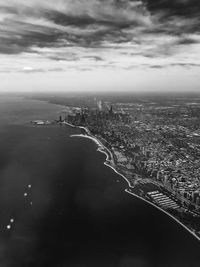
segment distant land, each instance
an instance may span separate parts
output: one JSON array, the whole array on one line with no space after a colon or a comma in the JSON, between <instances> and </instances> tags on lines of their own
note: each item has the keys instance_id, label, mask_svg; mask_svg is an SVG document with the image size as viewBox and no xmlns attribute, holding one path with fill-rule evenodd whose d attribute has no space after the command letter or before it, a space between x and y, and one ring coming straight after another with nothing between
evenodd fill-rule
<instances>
[{"instance_id":1,"label":"distant land","mask_svg":"<svg viewBox=\"0 0 200 267\"><path fill-rule=\"evenodd\" d=\"M61 122L67 122L77 126L82 126L86 128L85 134L96 138L111 153L111 158L108 156L107 164L112 167L128 181L129 185L127 192L141 197L171 215L186 227L193 234L200 240L200 174L199 170L200 162L200 94L175 94L170 95L152 94L147 95L141 94L121 94L114 95L109 94L105 95L101 94L96 94L67 96L61 95L56 96L46 95L37 96L36 99L65 106L63 113L60 117Z\"/></svg>"}]
</instances>

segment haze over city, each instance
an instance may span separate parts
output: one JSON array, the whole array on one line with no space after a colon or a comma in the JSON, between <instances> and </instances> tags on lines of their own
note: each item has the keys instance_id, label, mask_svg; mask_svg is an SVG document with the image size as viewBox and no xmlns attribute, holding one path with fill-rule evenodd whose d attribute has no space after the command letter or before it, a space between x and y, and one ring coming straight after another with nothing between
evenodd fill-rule
<instances>
[{"instance_id":1,"label":"haze over city","mask_svg":"<svg viewBox=\"0 0 200 267\"><path fill-rule=\"evenodd\" d=\"M108 0L104 1L92 0L73 1L33 0L28 1L22 0L8 1L0 0L0 65L1 92L22 91L42 91L47 90L51 91L94 90L156 91L160 92L167 91L199 91L200 47L199 17L200 3L196 0L162 0L137 0L133 1L127 0Z\"/></svg>"}]
</instances>

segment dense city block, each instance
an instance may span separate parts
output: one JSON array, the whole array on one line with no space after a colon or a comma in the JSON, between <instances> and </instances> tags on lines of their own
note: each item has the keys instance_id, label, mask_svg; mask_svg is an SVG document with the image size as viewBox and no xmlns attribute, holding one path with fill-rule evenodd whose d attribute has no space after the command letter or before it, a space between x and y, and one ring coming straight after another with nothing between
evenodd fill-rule
<instances>
[{"instance_id":1,"label":"dense city block","mask_svg":"<svg viewBox=\"0 0 200 267\"><path fill-rule=\"evenodd\" d=\"M82 106L67 106L59 121L66 121L77 126L84 126L110 150L113 156L113 162L109 161L115 168L127 178L130 183L129 192L136 194L142 197L176 217L198 235L200 232L200 166L200 109L198 103L181 100L165 102L137 101L130 103L126 101L122 103L105 101L94 98L94 105Z\"/></svg>"}]
</instances>

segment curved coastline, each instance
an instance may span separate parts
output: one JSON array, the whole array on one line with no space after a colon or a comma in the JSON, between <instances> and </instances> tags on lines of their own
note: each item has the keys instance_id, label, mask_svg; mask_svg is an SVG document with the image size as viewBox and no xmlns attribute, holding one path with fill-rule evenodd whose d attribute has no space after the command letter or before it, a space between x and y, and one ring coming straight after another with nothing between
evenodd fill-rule
<instances>
[{"instance_id":1,"label":"curved coastline","mask_svg":"<svg viewBox=\"0 0 200 267\"><path fill-rule=\"evenodd\" d=\"M129 188L133 188L130 183L128 179L121 173L117 171L115 167L111 165L112 159L112 153L106 146L102 144L102 142L92 135L88 128L81 126L75 126L69 123L65 122L63 123L74 128L79 128L85 130L85 133L87 134L74 134L69 137L80 137L90 139L98 146L97 151L98 151L106 155L106 159L105 160L104 165L110 168L117 174L121 176L127 183ZM198 237L195 233L182 223L175 217L169 213L153 203L142 197L136 194L131 192L127 189L125 189L125 192L151 205L156 208L170 217L180 225L191 234L199 241L200 241L200 237Z\"/></svg>"}]
</instances>

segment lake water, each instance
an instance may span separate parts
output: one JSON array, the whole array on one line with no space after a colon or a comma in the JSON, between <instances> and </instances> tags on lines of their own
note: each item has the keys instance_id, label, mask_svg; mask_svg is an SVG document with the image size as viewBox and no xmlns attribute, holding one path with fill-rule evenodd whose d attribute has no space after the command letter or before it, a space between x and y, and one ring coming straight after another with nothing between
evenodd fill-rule
<instances>
[{"instance_id":1,"label":"lake water","mask_svg":"<svg viewBox=\"0 0 200 267\"><path fill-rule=\"evenodd\" d=\"M56 119L63 107L38 101L34 101L16 97L1 96L0 101L0 241L0 267L41 267L45 266L68 267L102 266L137 267L159 267L200 266L200 244L198 240L168 216L147 203L124 192L127 186L126 182L111 169L104 165L105 155L97 151L96 144L90 140L78 137L71 138L70 135L79 133L79 130L66 126L49 126L33 127L28 124L29 120L40 119Z\"/></svg>"}]
</instances>

